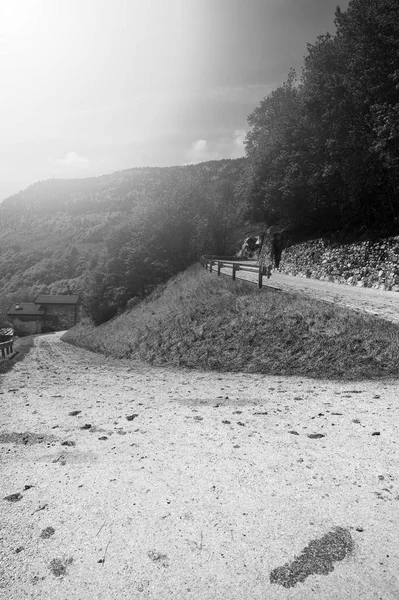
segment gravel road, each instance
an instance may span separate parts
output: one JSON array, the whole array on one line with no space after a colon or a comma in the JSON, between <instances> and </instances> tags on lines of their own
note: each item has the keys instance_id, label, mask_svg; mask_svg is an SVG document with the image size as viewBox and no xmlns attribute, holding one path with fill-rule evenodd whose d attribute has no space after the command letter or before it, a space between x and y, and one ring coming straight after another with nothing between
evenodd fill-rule
<instances>
[{"instance_id":1,"label":"gravel road","mask_svg":"<svg viewBox=\"0 0 399 600\"><path fill-rule=\"evenodd\" d=\"M286 275L274 272L269 279L263 278L263 287L272 286L288 292L300 293L315 299L341 305L356 311L368 313L389 321L399 324L399 293L369 288L363 288L300 277ZM258 274L238 270L236 277L256 284L258 280ZM222 268L220 272L231 277L232 270L228 268Z\"/></svg>"},{"instance_id":2,"label":"gravel road","mask_svg":"<svg viewBox=\"0 0 399 600\"><path fill-rule=\"evenodd\" d=\"M222 374L150 367L143 364L112 360L65 344L57 334L38 336L29 355L0 380L1 429L0 434L1 477L0 596L1 600L44 599L263 600L285 599L308 600L399 599L399 567L398 392L397 382L336 383L248 374Z\"/></svg>"}]
</instances>

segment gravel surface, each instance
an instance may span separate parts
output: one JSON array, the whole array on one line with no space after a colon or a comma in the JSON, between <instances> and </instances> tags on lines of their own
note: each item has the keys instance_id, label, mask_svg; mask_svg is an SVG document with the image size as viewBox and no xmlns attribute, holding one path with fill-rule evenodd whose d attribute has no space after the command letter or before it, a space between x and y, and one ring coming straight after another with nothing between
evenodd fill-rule
<instances>
[{"instance_id":1,"label":"gravel surface","mask_svg":"<svg viewBox=\"0 0 399 600\"><path fill-rule=\"evenodd\" d=\"M1 429L0 434L1 479L0 598L5 600L44 599L263 600L285 599L308 600L391 600L399 598L399 572L398 389L396 381L337 383L249 374L221 374L151 367L140 363L113 360L64 344L59 334L38 336L29 355L0 380Z\"/></svg>"}]
</instances>

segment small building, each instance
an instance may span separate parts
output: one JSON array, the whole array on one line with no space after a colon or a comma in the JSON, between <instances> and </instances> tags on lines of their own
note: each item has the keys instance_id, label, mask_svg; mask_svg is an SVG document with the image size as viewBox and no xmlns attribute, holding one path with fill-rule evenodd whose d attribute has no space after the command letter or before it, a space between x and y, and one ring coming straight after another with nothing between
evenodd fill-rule
<instances>
[{"instance_id":1,"label":"small building","mask_svg":"<svg viewBox=\"0 0 399 600\"><path fill-rule=\"evenodd\" d=\"M8 317L12 321L14 329L17 334L23 334L28 335L42 332L43 320L44 313L40 306L36 305L35 303L17 302L11 306L7 313Z\"/></svg>"},{"instance_id":2,"label":"small building","mask_svg":"<svg viewBox=\"0 0 399 600\"><path fill-rule=\"evenodd\" d=\"M16 303L11 306L7 314L12 322L17 334L29 334L65 330L70 328L80 321L85 314L79 295L75 294L67 295L41 295L37 297L34 303Z\"/></svg>"},{"instance_id":3,"label":"small building","mask_svg":"<svg viewBox=\"0 0 399 600\"><path fill-rule=\"evenodd\" d=\"M69 329L81 320L83 308L79 296L80 295L39 295L34 304L39 305L44 314L43 325L43 331L57 331Z\"/></svg>"}]
</instances>

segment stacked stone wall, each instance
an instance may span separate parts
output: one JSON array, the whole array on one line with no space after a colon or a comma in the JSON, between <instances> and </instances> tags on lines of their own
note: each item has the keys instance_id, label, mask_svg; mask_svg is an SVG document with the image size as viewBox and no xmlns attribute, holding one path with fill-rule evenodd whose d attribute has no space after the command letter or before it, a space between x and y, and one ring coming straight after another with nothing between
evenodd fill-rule
<instances>
[{"instance_id":1,"label":"stacked stone wall","mask_svg":"<svg viewBox=\"0 0 399 600\"><path fill-rule=\"evenodd\" d=\"M311 278L355 286L373 288L386 290L399 291L399 236L375 241L363 241L350 244L341 245L327 240L319 239L291 246L283 250L281 260L278 271L285 274Z\"/></svg>"}]
</instances>

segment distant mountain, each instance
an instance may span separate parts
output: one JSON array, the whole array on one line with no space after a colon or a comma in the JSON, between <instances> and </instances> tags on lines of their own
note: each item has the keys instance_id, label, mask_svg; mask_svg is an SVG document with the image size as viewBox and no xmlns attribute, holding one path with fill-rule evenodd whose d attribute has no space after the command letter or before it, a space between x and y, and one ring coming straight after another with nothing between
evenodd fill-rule
<instances>
[{"instance_id":1,"label":"distant mountain","mask_svg":"<svg viewBox=\"0 0 399 600\"><path fill-rule=\"evenodd\" d=\"M165 167L148 167L134 168L96 177L73 179L51 179L38 182L4 200L0 207L0 225L10 216L32 213L46 213L63 212L73 215L88 214L94 212L106 212L118 210L131 211L144 196L158 194L164 189L166 184L183 179L193 178L198 182L206 183L212 180L235 178L240 172L245 162L244 158L232 160L228 159L201 163L192 165Z\"/></svg>"},{"instance_id":2,"label":"distant mountain","mask_svg":"<svg viewBox=\"0 0 399 600\"><path fill-rule=\"evenodd\" d=\"M84 286L88 275L106 254L107 242L116 230L129 222L133 222L157 207L176 206L176 195L189 195L195 192L197 199L193 204L193 219L203 219L208 210L207 204L214 195L212 190L233 189L243 170L245 159L212 161L193 165L159 168L134 168L107 175L82 179L52 179L38 182L4 200L0 205L0 296L7 299L18 294L21 300L30 299L40 293L62 293L69 289L76 290Z\"/></svg>"}]
</instances>

